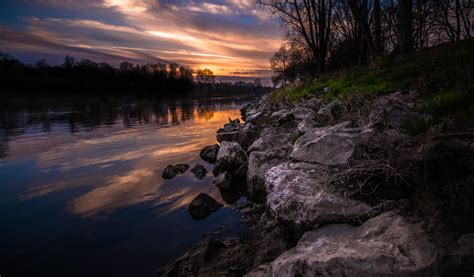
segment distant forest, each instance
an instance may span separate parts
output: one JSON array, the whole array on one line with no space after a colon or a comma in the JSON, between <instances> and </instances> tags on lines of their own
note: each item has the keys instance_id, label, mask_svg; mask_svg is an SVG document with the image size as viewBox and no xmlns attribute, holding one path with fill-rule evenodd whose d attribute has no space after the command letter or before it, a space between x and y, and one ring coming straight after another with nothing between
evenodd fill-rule
<instances>
[{"instance_id":1,"label":"distant forest","mask_svg":"<svg viewBox=\"0 0 474 277\"><path fill-rule=\"evenodd\" d=\"M132 92L170 94L178 92L183 93L192 90L193 78L192 70L174 63L166 64L161 63L140 65L122 61L118 69L106 63L97 63L87 59L77 60L69 55L65 57L63 64L56 66L48 65L44 59L39 61L34 65L25 65L15 58L8 54L0 53L0 90L4 94L30 91L35 94L63 94L65 90L69 91L81 91L81 94L88 93L93 94L98 92L115 94Z\"/></svg>"}]
</instances>

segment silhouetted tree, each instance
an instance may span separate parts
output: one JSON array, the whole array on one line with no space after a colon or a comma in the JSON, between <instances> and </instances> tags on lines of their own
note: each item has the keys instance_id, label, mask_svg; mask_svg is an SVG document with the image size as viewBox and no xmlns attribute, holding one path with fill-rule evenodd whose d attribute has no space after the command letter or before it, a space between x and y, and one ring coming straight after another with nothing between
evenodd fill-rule
<instances>
[{"instance_id":1,"label":"silhouetted tree","mask_svg":"<svg viewBox=\"0 0 474 277\"><path fill-rule=\"evenodd\" d=\"M202 69L198 69L196 73L196 77L199 83L202 84L207 85L211 84L215 82L215 77L214 72L209 69L206 68Z\"/></svg>"}]
</instances>

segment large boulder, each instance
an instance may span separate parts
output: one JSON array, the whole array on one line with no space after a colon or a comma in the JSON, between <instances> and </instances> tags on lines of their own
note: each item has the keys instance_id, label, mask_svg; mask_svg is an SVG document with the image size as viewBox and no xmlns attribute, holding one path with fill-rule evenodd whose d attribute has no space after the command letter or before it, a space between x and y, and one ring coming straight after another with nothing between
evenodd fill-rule
<instances>
[{"instance_id":1,"label":"large boulder","mask_svg":"<svg viewBox=\"0 0 474 277\"><path fill-rule=\"evenodd\" d=\"M412 224L403 218L391 212L387 212L369 220L359 227L343 224L329 225L316 230L305 233L296 246L280 255L260 276L389 276L435 276L437 272L437 266L439 261L440 253L434 245L429 242L427 234L423 231L420 224Z\"/></svg>"},{"instance_id":2,"label":"large boulder","mask_svg":"<svg viewBox=\"0 0 474 277\"><path fill-rule=\"evenodd\" d=\"M254 151L250 153L249 158L247 176L247 189L250 200L251 199L258 202L264 201L266 197L266 190L264 185L265 181L265 175L268 170L273 167L279 164L286 162L289 153L288 149L280 148L276 148L271 150L265 151Z\"/></svg>"},{"instance_id":3,"label":"large boulder","mask_svg":"<svg viewBox=\"0 0 474 277\"><path fill-rule=\"evenodd\" d=\"M224 189L228 189L235 186L244 186L245 184L247 172L248 158L247 154L238 143L234 142L223 141L221 145L213 171L214 176L219 176L212 182L217 186ZM225 176L221 174L226 173Z\"/></svg>"},{"instance_id":4,"label":"large boulder","mask_svg":"<svg viewBox=\"0 0 474 277\"><path fill-rule=\"evenodd\" d=\"M200 158L209 163L215 163L217 158L217 155L219 151L220 147L218 144L214 144L214 145L207 146L203 148L200 152Z\"/></svg>"},{"instance_id":5,"label":"large boulder","mask_svg":"<svg viewBox=\"0 0 474 277\"><path fill-rule=\"evenodd\" d=\"M194 198L188 206L187 209L189 213L193 219L199 219L199 220L207 218L210 214L216 211L223 206L222 204L218 203L215 199L208 195L204 193L200 193L199 195Z\"/></svg>"},{"instance_id":6,"label":"large boulder","mask_svg":"<svg viewBox=\"0 0 474 277\"><path fill-rule=\"evenodd\" d=\"M246 153L238 143L234 142L223 141L219 150L217 157L217 161L214 168L213 173L216 176L221 173L226 171L230 172L234 172L241 167L246 165L248 158Z\"/></svg>"},{"instance_id":7,"label":"large boulder","mask_svg":"<svg viewBox=\"0 0 474 277\"><path fill-rule=\"evenodd\" d=\"M383 132L376 129L366 128L351 128L351 122L344 122L334 126L315 128L306 130L305 134L298 138L290 157L296 161L299 161L334 166L347 164L357 151L372 152L376 152L382 149L388 149L393 147L398 143L403 140L403 136L396 132L392 134L390 131Z\"/></svg>"},{"instance_id":8,"label":"large boulder","mask_svg":"<svg viewBox=\"0 0 474 277\"><path fill-rule=\"evenodd\" d=\"M266 202L269 209L274 216L283 221L292 223L297 226L309 228L317 224L340 222L346 222L357 217L369 215L371 211L371 207L362 202L345 198L334 193L328 188L327 183L329 172L327 166L302 163L284 163L271 168L266 172L265 179L265 184L267 195Z\"/></svg>"}]
</instances>

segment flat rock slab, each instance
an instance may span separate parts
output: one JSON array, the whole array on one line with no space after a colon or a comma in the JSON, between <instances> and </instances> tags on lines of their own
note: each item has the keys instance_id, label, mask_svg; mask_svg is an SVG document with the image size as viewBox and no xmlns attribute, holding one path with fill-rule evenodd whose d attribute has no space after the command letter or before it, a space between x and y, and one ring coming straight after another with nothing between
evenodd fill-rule
<instances>
[{"instance_id":1,"label":"flat rock slab","mask_svg":"<svg viewBox=\"0 0 474 277\"><path fill-rule=\"evenodd\" d=\"M317 230L305 233L296 246L280 255L263 273L261 267L259 276L436 276L440 254L437 248L430 242L419 224L411 224L402 217L391 212L387 212L369 220L359 227L343 224L328 225Z\"/></svg>"},{"instance_id":2,"label":"flat rock slab","mask_svg":"<svg viewBox=\"0 0 474 277\"><path fill-rule=\"evenodd\" d=\"M268 170L265 176L265 185L267 193L267 205L271 212L279 219L299 225L307 226L311 227L315 224L325 223L346 222L357 217L365 214L369 214L371 207L363 202L353 200L339 196L325 188L324 183L327 178L327 167L320 165L316 165L304 163L283 163Z\"/></svg>"}]
</instances>

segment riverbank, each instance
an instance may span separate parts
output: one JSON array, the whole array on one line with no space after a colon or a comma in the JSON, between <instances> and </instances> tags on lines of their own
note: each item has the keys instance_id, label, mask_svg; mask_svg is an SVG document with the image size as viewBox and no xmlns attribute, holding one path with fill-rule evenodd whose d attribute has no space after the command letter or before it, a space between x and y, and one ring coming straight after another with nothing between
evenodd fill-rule
<instances>
[{"instance_id":1,"label":"riverbank","mask_svg":"<svg viewBox=\"0 0 474 277\"><path fill-rule=\"evenodd\" d=\"M249 235L220 240L211 235L159 273L166 276L339 276L370 276L391 275L430 276L460 274L472 274L474 262L473 178L474 166L474 121L472 73L472 40L460 44L446 46L364 69L327 77L314 84L295 86L273 92L243 107L241 113L245 123L233 120L216 132L220 147L214 167L215 184L225 189L246 188L248 201L233 206L243 214Z\"/></svg>"}]
</instances>

